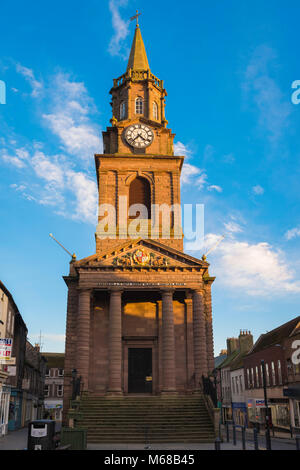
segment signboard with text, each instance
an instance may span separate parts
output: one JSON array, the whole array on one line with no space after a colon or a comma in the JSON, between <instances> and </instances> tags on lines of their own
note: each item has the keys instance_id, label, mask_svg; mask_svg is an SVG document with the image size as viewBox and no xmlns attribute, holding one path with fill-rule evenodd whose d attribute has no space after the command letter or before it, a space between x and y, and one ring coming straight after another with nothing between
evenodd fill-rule
<instances>
[{"instance_id":1,"label":"signboard with text","mask_svg":"<svg viewBox=\"0 0 300 470\"><path fill-rule=\"evenodd\" d=\"M0 338L0 363L6 363L6 360L8 363L12 356L12 342L13 342L12 338Z\"/></svg>"}]
</instances>

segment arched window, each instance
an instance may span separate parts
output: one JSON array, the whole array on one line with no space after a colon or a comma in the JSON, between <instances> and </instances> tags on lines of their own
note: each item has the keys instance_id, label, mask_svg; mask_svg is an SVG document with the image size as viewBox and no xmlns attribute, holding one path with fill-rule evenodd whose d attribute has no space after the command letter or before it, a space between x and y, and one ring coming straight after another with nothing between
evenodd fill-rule
<instances>
[{"instance_id":1,"label":"arched window","mask_svg":"<svg viewBox=\"0 0 300 470\"><path fill-rule=\"evenodd\" d=\"M126 108L124 100L122 103L121 101L120 108L120 120L126 119L125 118Z\"/></svg>"},{"instance_id":2,"label":"arched window","mask_svg":"<svg viewBox=\"0 0 300 470\"><path fill-rule=\"evenodd\" d=\"M279 383L281 386L282 382L282 375L281 362L282 361L278 360L278 377Z\"/></svg>"},{"instance_id":3,"label":"arched window","mask_svg":"<svg viewBox=\"0 0 300 470\"><path fill-rule=\"evenodd\" d=\"M151 219L151 190L150 183L146 179L141 177L137 177L131 182L129 190L129 210L134 205L138 204L143 206L143 211L133 210L134 214L129 214L130 218L138 218L141 214L142 218L145 218L143 214L147 215L146 219Z\"/></svg>"},{"instance_id":4,"label":"arched window","mask_svg":"<svg viewBox=\"0 0 300 470\"><path fill-rule=\"evenodd\" d=\"M154 120L158 120L158 106L156 102L153 102L153 118Z\"/></svg>"},{"instance_id":5,"label":"arched window","mask_svg":"<svg viewBox=\"0 0 300 470\"><path fill-rule=\"evenodd\" d=\"M135 113L138 114L144 114L144 106L143 99L141 97L137 97L135 103Z\"/></svg>"}]
</instances>

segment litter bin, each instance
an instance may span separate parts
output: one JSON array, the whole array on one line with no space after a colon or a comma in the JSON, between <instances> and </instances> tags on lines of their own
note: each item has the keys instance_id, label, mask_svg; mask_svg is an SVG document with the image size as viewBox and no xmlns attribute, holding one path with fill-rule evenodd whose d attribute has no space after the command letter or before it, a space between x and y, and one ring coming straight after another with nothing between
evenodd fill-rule
<instances>
[{"instance_id":1,"label":"litter bin","mask_svg":"<svg viewBox=\"0 0 300 470\"><path fill-rule=\"evenodd\" d=\"M55 450L55 442L54 438L55 432L55 420L36 420L30 422L28 426L28 439L27 450Z\"/></svg>"}]
</instances>

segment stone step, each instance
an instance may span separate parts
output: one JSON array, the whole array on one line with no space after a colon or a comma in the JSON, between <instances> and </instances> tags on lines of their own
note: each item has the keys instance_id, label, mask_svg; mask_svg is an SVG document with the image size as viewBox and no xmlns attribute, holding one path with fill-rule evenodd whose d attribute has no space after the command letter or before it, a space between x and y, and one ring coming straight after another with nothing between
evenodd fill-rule
<instances>
[{"instance_id":1,"label":"stone step","mask_svg":"<svg viewBox=\"0 0 300 470\"><path fill-rule=\"evenodd\" d=\"M145 432L149 438L151 442L171 443L190 442L213 442L215 436L210 417L201 396L171 396L167 397L99 397L84 398L79 405L82 418L77 420L77 426L87 429L88 442L123 443L145 443Z\"/></svg>"}]
</instances>

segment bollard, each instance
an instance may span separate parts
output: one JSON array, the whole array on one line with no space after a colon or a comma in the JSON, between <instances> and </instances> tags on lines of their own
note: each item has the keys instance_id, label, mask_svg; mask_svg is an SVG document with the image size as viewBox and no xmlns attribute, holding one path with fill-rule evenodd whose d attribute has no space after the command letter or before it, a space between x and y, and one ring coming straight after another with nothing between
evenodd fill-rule
<instances>
[{"instance_id":1,"label":"bollard","mask_svg":"<svg viewBox=\"0 0 300 470\"><path fill-rule=\"evenodd\" d=\"M236 428L234 424L233 427L233 445L236 446Z\"/></svg>"},{"instance_id":2,"label":"bollard","mask_svg":"<svg viewBox=\"0 0 300 470\"><path fill-rule=\"evenodd\" d=\"M229 426L227 422L226 424L226 431L227 443L231 442L230 441L229 432Z\"/></svg>"},{"instance_id":3,"label":"bollard","mask_svg":"<svg viewBox=\"0 0 300 470\"><path fill-rule=\"evenodd\" d=\"M295 441L296 439L296 450L300 450L300 436L298 436L300 435L296 436Z\"/></svg>"},{"instance_id":4,"label":"bollard","mask_svg":"<svg viewBox=\"0 0 300 470\"><path fill-rule=\"evenodd\" d=\"M259 450L258 443L258 434L257 429L255 426L253 430L254 446L255 450Z\"/></svg>"},{"instance_id":5,"label":"bollard","mask_svg":"<svg viewBox=\"0 0 300 470\"><path fill-rule=\"evenodd\" d=\"M220 451L221 449L221 442L220 438L217 438L215 441L215 449L216 451Z\"/></svg>"},{"instance_id":6,"label":"bollard","mask_svg":"<svg viewBox=\"0 0 300 470\"><path fill-rule=\"evenodd\" d=\"M245 426L242 426L242 446L243 450L246 450L246 437Z\"/></svg>"},{"instance_id":7,"label":"bollard","mask_svg":"<svg viewBox=\"0 0 300 470\"><path fill-rule=\"evenodd\" d=\"M271 450L271 444L270 429L267 427L265 434L266 440L266 448L267 450Z\"/></svg>"}]
</instances>

